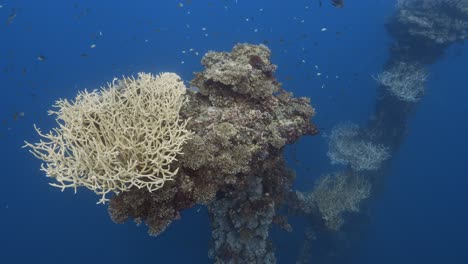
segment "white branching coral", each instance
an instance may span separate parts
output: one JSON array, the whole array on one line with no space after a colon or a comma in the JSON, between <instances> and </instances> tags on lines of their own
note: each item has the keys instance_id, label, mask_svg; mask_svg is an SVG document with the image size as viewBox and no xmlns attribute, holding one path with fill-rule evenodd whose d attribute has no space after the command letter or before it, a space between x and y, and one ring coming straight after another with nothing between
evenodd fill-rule
<instances>
[{"instance_id":1,"label":"white branching coral","mask_svg":"<svg viewBox=\"0 0 468 264\"><path fill-rule=\"evenodd\" d=\"M347 174L342 172L340 172L333 175L326 175L320 178L316 184L312 192L304 194L298 192L297 196L301 202L302 208L306 212L311 212L315 207L319 211L325 225L331 230L338 231L345 222L343 213L356 213L360 211L360 205L361 201L369 197L371 190L371 185L367 179L360 175Z\"/></svg>"},{"instance_id":2,"label":"white branching coral","mask_svg":"<svg viewBox=\"0 0 468 264\"><path fill-rule=\"evenodd\" d=\"M332 164L350 165L355 171L375 170L381 167L382 162L389 158L388 150L385 146L368 141L361 138L358 125L348 122L337 126L333 129L329 138L329 148L327 155L330 159Z\"/></svg>"},{"instance_id":3,"label":"white branching coral","mask_svg":"<svg viewBox=\"0 0 468 264\"><path fill-rule=\"evenodd\" d=\"M449 44L459 40L463 40L468 38L468 0L397 0L397 20L404 25L410 35L421 37L432 41L436 44Z\"/></svg>"},{"instance_id":4,"label":"white branching coral","mask_svg":"<svg viewBox=\"0 0 468 264\"><path fill-rule=\"evenodd\" d=\"M55 115L58 126L45 135L35 126L36 131L44 140L33 144L26 142L25 147L29 147L32 154L44 162L40 169L57 181L50 184L63 190L83 186L102 196L98 203L106 203L106 195L111 192L117 193L129 190L130 187L145 188L151 192L163 187L165 182L173 179L178 170L171 165L182 152L182 145L189 139L191 132L186 129L187 120L181 120L179 112L185 101L186 88L178 75L171 73L163 73L157 76L140 72L137 78L124 78L119 81L114 81L99 90L79 92L74 101L63 99L57 101L55 105L56 111L49 111L49 115Z\"/></svg>"},{"instance_id":5,"label":"white branching coral","mask_svg":"<svg viewBox=\"0 0 468 264\"><path fill-rule=\"evenodd\" d=\"M399 99L403 101L410 102L416 102L420 99L424 92L425 88L425 83L427 79L428 75L425 69L421 66L414 64L404 63L406 62L400 62L387 71L382 72L376 78L375 76L376 81L385 86L391 94L395 96Z\"/></svg>"}]
</instances>

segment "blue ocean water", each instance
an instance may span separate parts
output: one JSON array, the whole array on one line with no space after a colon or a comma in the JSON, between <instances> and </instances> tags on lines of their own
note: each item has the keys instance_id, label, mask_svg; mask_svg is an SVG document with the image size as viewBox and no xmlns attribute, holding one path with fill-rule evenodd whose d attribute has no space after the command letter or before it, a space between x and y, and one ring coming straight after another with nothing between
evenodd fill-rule
<instances>
[{"instance_id":1,"label":"blue ocean water","mask_svg":"<svg viewBox=\"0 0 468 264\"><path fill-rule=\"evenodd\" d=\"M145 225L137 227L131 222L118 226L110 220L106 206L96 204L96 195L81 188L76 195L72 190L61 191L48 185L50 181L40 170L40 162L22 148L25 140L33 141L38 139L33 127L34 123L46 131L54 126L54 119L46 113L58 98L74 98L76 91L97 89L116 77L133 75L139 72L176 72L189 82L194 72L202 70L200 60L207 51L228 51L237 43L265 44L272 50L272 62L278 65L277 79L283 83L283 87L298 96L309 96L317 114L313 121L325 135L339 122L350 120L361 125L366 124L378 99L377 85L372 76L382 71L392 39L384 25L394 13L395 1L346 1L345 8L335 8L326 1L235 0L189 1L26 1L0 0L0 121L0 149L3 182L0 186L0 263L209 263L208 254L210 235L209 221L206 208L196 207L183 212L181 220L176 221L159 237L149 237ZM468 263L468 214L467 209L468 135L468 103L468 44L459 42L449 47L441 58L430 66L426 93L409 118L405 139L398 151L392 154L391 165L381 194L370 204L371 215L352 248L348 263ZM331 170L327 156L327 145L324 136L304 137L287 151L291 166L297 171L295 189L308 191L318 176ZM299 228L291 233L272 231L276 246L278 263L295 263L301 243L301 226L304 220L292 218Z\"/></svg>"}]
</instances>

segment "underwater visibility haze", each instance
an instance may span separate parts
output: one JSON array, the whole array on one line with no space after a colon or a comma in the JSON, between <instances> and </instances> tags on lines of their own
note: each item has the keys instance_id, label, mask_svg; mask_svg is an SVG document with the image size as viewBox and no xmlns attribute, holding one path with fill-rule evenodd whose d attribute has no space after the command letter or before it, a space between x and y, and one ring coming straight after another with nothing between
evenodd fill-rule
<instances>
[{"instance_id":1,"label":"underwater visibility haze","mask_svg":"<svg viewBox=\"0 0 468 264\"><path fill-rule=\"evenodd\" d=\"M2 179L0 190L0 263L328 263L468 263L468 154L468 103L468 0L312 0L108 1L38 1L0 0L0 135Z\"/></svg>"}]
</instances>

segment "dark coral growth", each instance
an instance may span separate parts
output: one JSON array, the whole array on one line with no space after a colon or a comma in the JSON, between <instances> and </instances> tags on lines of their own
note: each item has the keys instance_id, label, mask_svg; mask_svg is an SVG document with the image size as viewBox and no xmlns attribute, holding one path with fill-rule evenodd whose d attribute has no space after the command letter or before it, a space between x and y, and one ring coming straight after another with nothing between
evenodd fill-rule
<instances>
[{"instance_id":1,"label":"dark coral growth","mask_svg":"<svg viewBox=\"0 0 468 264\"><path fill-rule=\"evenodd\" d=\"M240 185L232 185L223 189L223 195L208 206L212 225L212 242L209 254L217 263L276 263L273 244L267 239L272 222L283 228L291 232L291 227L287 222L287 218L276 214L278 208L282 205L294 178L293 172L287 169L281 155L270 158L246 177L244 183Z\"/></svg>"},{"instance_id":2,"label":"dark coral growth","mask_svg":"<svg viewBox=\"0 0 468 264\"><path fill-rule=\"evenodd\" d=\"M113 220L119 224L130 218L145 222L149 227L150 234L157 235L167 227L171 221L180 217L180 211L196 204L208 205L213 227L213 239L211 255L218 263L228 259L235 263L262 262L275 261L271 246L267 239L270 226L274 220L284 227L288 227L286 219L276 216L277 209L282 204L294 178L294 174L287 169L283 161L283 149L286 144L294 143L300 136L318 134L316 127L310 121L315 113L308 98L297 98L284 91L273 76L276 66L270 63L270 51L266 46L258 45L239 44L235 46L231 52L208 52L202 60L205 70L196 74L190 85L200 88L200 92L189 91L187 95L189 100L180 113L183 118L190 118L187 126L194 134L184 147L183 154L178 159L179 172L175 181L152 193L142 190L134 190L119 194L111 200L109 211Z\"/></svg>"}]
</instances>

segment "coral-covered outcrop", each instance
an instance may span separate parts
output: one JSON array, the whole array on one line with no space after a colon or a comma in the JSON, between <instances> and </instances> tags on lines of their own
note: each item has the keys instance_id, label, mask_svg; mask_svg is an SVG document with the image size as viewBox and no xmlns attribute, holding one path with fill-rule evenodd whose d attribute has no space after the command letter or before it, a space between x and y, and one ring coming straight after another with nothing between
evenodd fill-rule
<instances>
[{"instance_id":1,"label":"coral-covered outcrop","mask_svg":"<svg viewBox=\"0 0 468 264\"><path fill-rule=\"evenodd\" d=\"M149 234L158 235L175 219L180 218L180 211L196 204L208 205L213 229L212 248L210 254L216 262L244 263L268 260L275 261L268 238L268 233L271 223L280 223L284 227L288 227L285 219L276 215L278 207L282 204L294 178L294 174L286 168L283 158L284 145L293 143L302 135L313 135L319 133L311 120L315 113L308 98L295 97L283 90L274 75L277 66L270 62L270 50L264 45L237 44L231 52L208 52L202 60L205 70L196 74L191 83L191 87L197 87L199 91L187 91L188 103L181 109L181 118L188 119L187 127L193 134L184 146L182 155L177 157L178 174L174 181L166 183L165 187L151 193L136 189L118 195L111 199L109 211L114 222L121 223L132 217L138 222L144 221L149 227Z\"/></svg>"}]
</instances>

